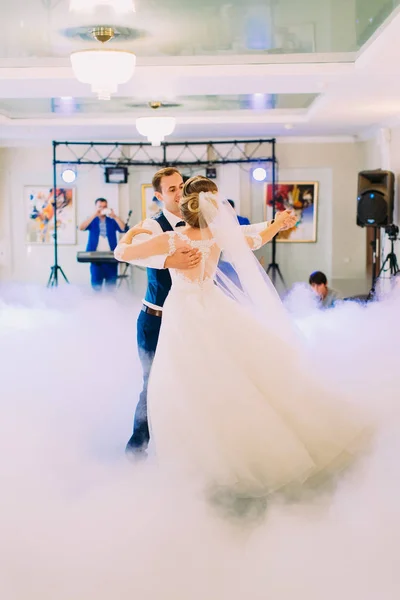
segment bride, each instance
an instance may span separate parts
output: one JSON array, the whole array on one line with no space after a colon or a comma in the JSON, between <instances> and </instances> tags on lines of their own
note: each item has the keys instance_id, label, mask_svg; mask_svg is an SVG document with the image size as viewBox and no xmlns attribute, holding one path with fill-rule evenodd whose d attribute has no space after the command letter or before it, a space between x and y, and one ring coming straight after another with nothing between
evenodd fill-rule
<instances>
[{"instance_id":1,"label":"bride","mask_svg":"<svg viewBox=\"0 0 400 600\"><path fill-rule=\"evenodd\" d=\"M262 497L279 490L295 489L306 482L312 483L347 466L359 449L366 430L354 407L339 398L316 379L307 362L306 351L299 335L273 287L252 253L271 237L267 229L253 236L243 233L229 204L218 197L217 185L208 178L197 176L185 182L180 211L187 226L180 232L170 232L154 235L138 226L131 230L128 240L139 234L147 233L145 241L120 244L116 252L118 260L129 261L175 252L178 247L188 246L199 249L202 257L199 267L185 271L171 270L172 286L164 307L160 336L148 388L149 421L159 463L192 469L210 488L225 489L240 497ZM217 269L221 251L236 270L235 285Z\"/></svg>"}]
</instances>

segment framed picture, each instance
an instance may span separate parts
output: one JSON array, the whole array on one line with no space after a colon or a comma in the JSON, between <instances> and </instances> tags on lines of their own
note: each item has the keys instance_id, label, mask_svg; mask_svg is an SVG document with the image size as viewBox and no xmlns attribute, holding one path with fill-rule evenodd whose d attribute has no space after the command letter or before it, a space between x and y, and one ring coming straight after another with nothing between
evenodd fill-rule
<instances>
[{"instance_id":1,"label":"framed picture","mask_svg":"<svg viewBox=\"0 0 400 600\"><path fill-rule=\"evenodd\" d=\"M308 243L317 241L317 216L318 194L318 182L280 182L275 185L275 207L278 212L288 209L294 211L297 217L297 222L295 226L288 230L280 232L277 237L277 242L299 242ZM273 207L272 183L267 183L265 191L265 204L266 220L272 219Z\"/></svg>"},{"instance_id":2,"label":"framed picture","mask_svg":"<svg viewBox=\"0 0 400 600\"><path fill-rule=\"evenodd\" d=\"M156 214L161 210L162 206L161 202L155 197L154 192L153 186L150 184L144 184L141 186L142 206L142 220L150 218Z\"/></svg>"},{"instance_id":3,"label":"framed picture","mask_svg":"<svg viewBox=\"0 0 400 600\"><path fill-rule=\"evenodd\" d=\"M26 243L31 244L46 245L53 244L54 240L54 196L52 187L40 186L26 186L24 189L24 199L26 226ZM76 221L75 188L60 188L56 190L57 214L57 237L59 245L72 245L76 244Z\"/></svg>"}]
</instances>

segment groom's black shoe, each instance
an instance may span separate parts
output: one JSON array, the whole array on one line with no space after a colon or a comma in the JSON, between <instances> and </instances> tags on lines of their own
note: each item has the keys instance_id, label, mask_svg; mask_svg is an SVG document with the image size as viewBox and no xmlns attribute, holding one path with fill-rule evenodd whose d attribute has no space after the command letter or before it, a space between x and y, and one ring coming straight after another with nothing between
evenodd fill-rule
<instances>
[{"instance_id":1,"label":"groom's black shoe","mask_svg":"<svg viewBox=\"0 0 400 600\"><path fill-rule=\"evenodd\" d=\"M130 448L127 447L125 451L126 456L129 461L132 462L136 463L145 461L147 459L148 455L146 450L138 450L140 449L133 450L129 447Z\"/></svg>"},{"instance_id":2,"label":"groom's black shoe","mask_svg":"<svg viewBox=\"0 0 400 600\"><path fill-rule=\"evenodd\" d=\"M132 438L125 447L125 453L128 459L133 462L140 462L147 459L147 445L136 446L131 443Z\"/></svg>"}]
</instances>

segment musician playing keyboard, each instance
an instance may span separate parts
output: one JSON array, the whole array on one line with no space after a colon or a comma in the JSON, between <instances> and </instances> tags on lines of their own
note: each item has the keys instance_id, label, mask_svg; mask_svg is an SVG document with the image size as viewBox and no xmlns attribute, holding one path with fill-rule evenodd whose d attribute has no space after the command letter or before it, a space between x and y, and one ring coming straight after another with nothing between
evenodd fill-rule
<instances>
[{"instance_id":1,"label":"musician playing keyboard","mask_svg":"<svg viewBox=\"0 0 400 600\"><path fill-rule=\"evenodd\" d=\"M97 198L95 202L96 211L93 215L82 222L79 228L82 231L88 231L89 235L86 250L88 252L113 252L117 245L117 232L124 233L129 229L120 218L114 213L113 209L109 209L107 200L103 198ZM98 291L102 289L103 284L107 287L113 287L117 284L118 267L117 263L96 262L90 264L91 284L94 290Z\"/></svg>"}]
</instances>

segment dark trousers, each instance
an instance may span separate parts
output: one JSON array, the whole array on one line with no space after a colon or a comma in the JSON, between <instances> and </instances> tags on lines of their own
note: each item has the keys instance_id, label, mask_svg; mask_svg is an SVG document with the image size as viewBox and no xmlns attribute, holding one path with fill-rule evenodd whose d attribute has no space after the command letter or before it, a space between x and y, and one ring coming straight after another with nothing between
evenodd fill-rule
<instances>
[{"instance_id":1,"label":"dark trousers","mask_svg":"<svg viewBox=\"0 0 400 600\"><path fill-rule=\"evenodd\" d=\"M117 282L118 268L118 264L110 263L91 263L90 267L91 279L91 285L95 291L101 290L103 283L104 282L107 287L111 287L115 286Z\"/></svg>"},{"instance_id":2,"label":"dark trousers","mask_svg":"<svg viewBox=\"0 0 400 600\"><path fill-rule=\"evenodd\" d=\"M147 413L147 392L149 376L155 353L158 341L161 324L161 317L155 316L141 311L138 318L137 325L137 339L139 355L143 371L143 389L139 397L139 401L137 405L134 418L133 433L127 445L127 451L140 451L146 449L150 438Z\"/></svg>"}]
</instances>

